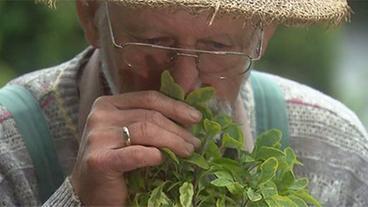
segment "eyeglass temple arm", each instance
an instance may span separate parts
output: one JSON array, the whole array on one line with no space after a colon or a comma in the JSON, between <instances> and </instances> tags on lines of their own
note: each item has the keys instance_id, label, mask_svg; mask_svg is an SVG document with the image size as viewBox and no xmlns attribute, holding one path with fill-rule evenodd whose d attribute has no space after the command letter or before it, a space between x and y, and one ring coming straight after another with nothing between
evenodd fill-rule
<instances>
[{"instance_id":1,"label":"eyeglass temple arm","mask_svg":"<svg viewBox=\"0 0 368 207\"><path fill-rule=\"evenodd\" d=\"M119 48L123 48L122 46L116 43L115 38L112 27L110 16L109 7L107 1L103 2L105 3L106 15L109 31L111 40L114 46Z\"/></svg>"},{"instance_id":2,"label":"eyeglass temple arm","mask_svg":"<svg viewBox=\"0 0 368 207\"><path fill-rule=\"evenodd\" d=\"M258 51L257 57L251 59L256 60L260 60L261 57L263 52L263 46L264 36L264 32L263 27L261 27L260 36L260 40L258 41L257 48L256 47L257 53Z\"/></svg>"}]
</instances>

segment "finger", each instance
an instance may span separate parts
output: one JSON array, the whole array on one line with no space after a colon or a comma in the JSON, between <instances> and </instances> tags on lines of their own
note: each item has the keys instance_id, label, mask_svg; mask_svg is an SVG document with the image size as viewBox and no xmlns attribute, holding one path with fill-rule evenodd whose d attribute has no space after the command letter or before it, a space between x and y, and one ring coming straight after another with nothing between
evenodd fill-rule
<instances>
[{"instance_id":1,"label":"finger","mask_svg":"<svg viewBox=\"0 0 368 207\"><path fill-rule=\"evenodd\" d=\"M199 139L193 136L190 132L183 128L178 125L157 111L140 109L133 110L127 110L111 111L106 115L110 118L103 122L103 123L107 125L113 125L121 127L127 126L134 123L139 122L150 122L158 126L175 134L183 139L187 142L192 144L196 148L200 147L201 143Z\"/></svg>"},{"instance_id":2,"label":"finger","mask_svg":"<svg viewBox=\"0 0 368 207\"><path fill-rule=\"evenodd\" d=\"M123 131L122 127L118 127L112 126L110 127L104 127L96 128L92 130L89 131L87 137L87 144L90 149L96 149L100 150L107 149L115 149L124 147L128 144L126 143L127 141L125 137L124 139Z\"/></svg>"},{"instance_id":3,"label":"finger","mask_svg":"<svg viewBox=\"0 0 368 207\"><path fill-rule=\"evenodd\" d=\"M118 175L135 169L144 167L157 166L162 162L164 158L159 149L153 147L149 147L137 145L130 146L118 149L105 151L101 151L93 154L88 157L87 162L88 168L103 172L106 174L113 173L118 173ZM117 176L116 174L112 176Z\"/></svg>"},{"instance_id":4,"label":"finger","mask_svg":"<svg viewBox=\"0 0 368 207\"><path fill-rule=\"evenodd\" d=\"M112 108L120 109L120 110L141 108L146 109L157 111L161 113L165 116L181 124L186 125L196 123L200 121L201 117L201 113L196 109L181 101L178 101L168 97L156 91L140 91L138 92L126 93L114 96L107 96L100 98L96 100L95 105L105 107L109 106Z\"/></svg>"},{"instance_id":5,"label":"finger","mask_svg":"<svg viewBox=\"0 0 368 207\"><path fill-rule=\"evenodd\" d=\"M194 146L190 143L187 142L183 139L177 135L158 126L152 123L148 122L139 122L128 126L130 132L131 138L131 143L135 145L139 145L154 146L160 148L166 147L173 151L176 154L182 157L187 157L192 154L194 150Z\"/></svg>"},{"instance_id":6,"label":"finger","mask_svg":"<svg viewBox=\"0 0 368 207\"><path fill-rule=\"evenodd\" d=\"M159 149L158 149L154 147L148 147L136 145L137 146L131 146L119 149L120 150L115 150L112 155L112 156L116 158L117 161L114 168L119 169L119 166L122 172L125 172L140 168L156 166L162 163L163 159L164 159L162 154ZM120 161L120 165L118 164Z\"/></svg>"}]
</instances>

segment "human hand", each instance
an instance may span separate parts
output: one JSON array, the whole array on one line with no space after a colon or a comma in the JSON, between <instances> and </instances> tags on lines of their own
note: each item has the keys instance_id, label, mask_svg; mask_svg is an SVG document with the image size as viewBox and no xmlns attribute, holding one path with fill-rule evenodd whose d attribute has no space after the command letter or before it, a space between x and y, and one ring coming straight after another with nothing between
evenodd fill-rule
<instances>
[{"instance_id":1,"label":"human hand","mask_svg":"<svg viewBox=\"0 0 368 207\"><path fill-rule=\"evenodd\" d=\"M201 115L197 110L182 102L174 100L155 91L141 91L112 96L101 97L96 100L87 119L82 136L77 160L71 176L72 184L81 201L86 205L114 205L121 206L126 204L128 190L125 183L124 174L134 169L159 165L162 161L163 157L159 149L165 147L170 149L179 156L184 157L190 156L194 149L200 146L200 141L181 126L188 126L200 121ZM130 145L123 139L122 128L127 127L130 134Z\"/></svg>"}]
</instances>

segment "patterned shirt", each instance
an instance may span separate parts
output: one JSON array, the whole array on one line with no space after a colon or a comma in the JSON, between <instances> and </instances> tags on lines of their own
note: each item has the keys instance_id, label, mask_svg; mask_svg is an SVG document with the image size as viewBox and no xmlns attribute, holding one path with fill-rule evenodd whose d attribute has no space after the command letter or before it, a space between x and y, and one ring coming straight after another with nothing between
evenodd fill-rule
<instances>
[{"instance_id":1,"label":"patterned shirt","mask_svg":"<svg viewBox=\"0 0 368 207\"><path fill-rule=\"evenodd\" d=\"M269 75L283 90L288 111L290 144L304 165L296 168L297 176L307 176L310 180L309 188L312 194L325 206L368 206L368 137L367 132L355 114L339 102L307 86L273 75ZM67 175L71 173L76 157L78 149L78 134L79 96L77 79L93 52L93 48L88 48L73 59L63 64L24 75L8 83L21 85L27 88L38 101L46 118L59 160L64 171ZM12 115L6 108L0 105L0 206L37 206L42 205L38 199L37 182L32 162ZM80 206L81 204L73 191L69 178L66 178L64 182L60 187L43 206ZM241 93L248 116L253 135L255 135L256 121L252 86L249 81L244 84Z\"/></svg>"}]
</instances>

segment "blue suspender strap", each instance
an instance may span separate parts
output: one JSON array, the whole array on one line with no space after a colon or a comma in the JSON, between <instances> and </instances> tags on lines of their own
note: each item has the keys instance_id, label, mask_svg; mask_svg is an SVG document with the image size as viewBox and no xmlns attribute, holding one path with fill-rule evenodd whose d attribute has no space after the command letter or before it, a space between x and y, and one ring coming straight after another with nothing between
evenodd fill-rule
<instances>
[{"instance_id":1,"label":"blue suspender strap","mask_svg":"<svg viewBox=\"0 0 368 207\"><path fill-rule=\"evenodd\" d=\"M49 132L48 125L37 101L28 90L21 86L15 85L10 85L0 89L0 104L6 107L12 115L16 123L17 128L23 138L24 142L32 160L36 174L38 183L40 200L41 200L43 204L62 183L64 179L62 169L59 164L54 146Z\"/></svg>"},{"instance_id":2,"label":"blue suspender strap","mask_svg":"<svg viewBox=\"0 0 368 207\"><path fill-rule=\"evenodd\" d=\"M256 129L257 135L267 130L274 128L281 130L283 135L281 142L283 148L289 145L288 118L288 112L284 98L283 92L279 86L271 79L265 74L257 71L252 71L250 78L252 84L254 96L255 103L256 117Z\"/></svg>"}]
</instances>

